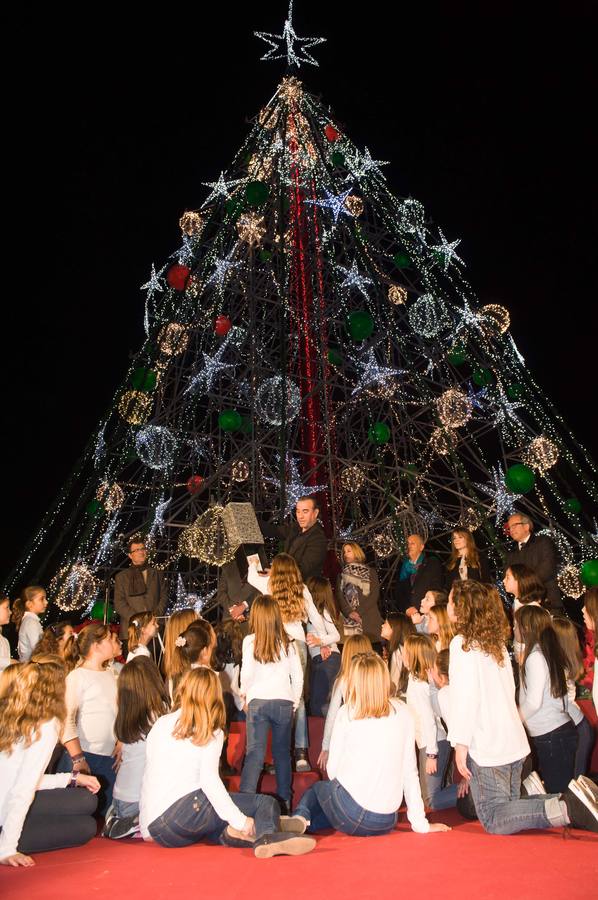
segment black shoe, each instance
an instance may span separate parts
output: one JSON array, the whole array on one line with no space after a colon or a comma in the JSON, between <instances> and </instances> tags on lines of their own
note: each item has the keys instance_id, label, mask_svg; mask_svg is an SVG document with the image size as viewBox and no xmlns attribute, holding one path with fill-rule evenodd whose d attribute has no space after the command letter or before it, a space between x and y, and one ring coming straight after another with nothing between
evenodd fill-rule
<instances>
[{"instance_id":1,"label":"black shoe","mask_svg":"<svg viewBox=\"0 0 598 900\"><path fill-rule=\"evenodd\" d=\"M296 856L305 854L314 849L316 842L314 838L303 836L293 836L288 833L275 833L264 836L254 843L254 854L257 858L264 859L279 855L283 855Z\"/></svg>"},{"instance_id":2,"label":"black shoe","mask_svg":"<svg viewBox=\"0 0 598 900\"><path fill-rule=\"evenodd\" d=\"M307 750L304 748L295 749L295 772L308 772L312 771L312 770L307 754Z\"/></svg>"},{"instance_id":3,"label":"black shoe","mask_svg":"<svg viewBox=\"0 0 598 900\"><path fill-rule=\"evenodd\" d=\"M111 839L115 840L123 838L139 832L139 820L138 816L132 817L114 818L111 822L110 828L107 836Z\"/></svg>"},{"instance_id":4,"label":"black shoe","mask_svg":"<svg viewBox=\"0 0 598 900\"><path fill-rule=\"evenodd\" d=\"M598 804L587 796L574 779L569 784L567 789L562 793L561 798L566 804L568 816L572 827L598 833Z\"/></svg>"}]
</instances>

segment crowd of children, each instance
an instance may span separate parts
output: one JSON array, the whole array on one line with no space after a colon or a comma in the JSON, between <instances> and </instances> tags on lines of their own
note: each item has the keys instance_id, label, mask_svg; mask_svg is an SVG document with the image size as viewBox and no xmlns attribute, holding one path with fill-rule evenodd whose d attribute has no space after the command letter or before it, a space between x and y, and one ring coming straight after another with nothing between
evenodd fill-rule
<instances>
[{"instance_id":1,"label":"crowd of children","mask_svg":"<svg viewBox=\"0 0 598 900\"><path fill-rule=\"evenodd\" d=\"M598 787L587 775L595 735L576 700L576 683L584 673L577 627L566 618L549 615L537 578L513 564L505 576L517 606L511 623L495 586L456 578L448 595L429 591L419 609L389 615L380 628L381 655L365 633L344 635L329 582L315 577L305 586L293 558L280 553L267 575L250 566L249 580L261 591L251 603L248 634L232 619L213 626L190 610L175 612L166 622L161 670L149 650L159 626L152 613L138 612L129 622L126 664L118 663L122 645L107 625L93 621L76 633L69 622L54 622L43 631L39 618L48 603L42 587L27 588L11 611L18 630L18 661L11 659L9 644L0 632L0 864L32 866L31 853L82 844L94 835L99 814L105 838L137 837L169 848L204 842L251 848L257 858L308 853L317 845L311 834L330 827L355 835L381 835L393 830L404 797L411 827L417 832L450 831L447 825L428 822L425 809L444 810L467 798L469 813L490 833L509 834L526 829L571 826L598 832ZM296 772L304 771L307 760L307 710L326 719L318 767L323 777L306 791L293 810L293 755ZM228 793L222 778L227 771L225 738L231 721L246 719L246 748L239 793ZM256 793L263 769L271 732L277 799ZM598 588L589 588L584 597L584 624L592 632L598 627ZM12 615L7 597L0 599L0 631ZM523 772L530 754L536 771ZM594 676L593 698L598 703L598 678Z\"/></svg>"}]
</instances>

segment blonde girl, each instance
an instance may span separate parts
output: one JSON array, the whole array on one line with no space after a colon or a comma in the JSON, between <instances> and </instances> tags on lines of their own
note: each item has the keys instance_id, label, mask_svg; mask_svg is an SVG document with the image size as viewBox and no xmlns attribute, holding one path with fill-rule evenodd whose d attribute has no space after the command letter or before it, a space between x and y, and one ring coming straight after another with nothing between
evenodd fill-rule
<instances>
[{"instance_id":1,"label":"blonde girl","mask_svg":"<svg viewBox=\"0 0 598 900\"><path fill-rule=\"evenodd\" d=\"M455 633L453 624L449 621L446 605L435 605L430 610L428 614L428 631L435 643L435 647L437 652L448 648Z\"/></svg>"},{"instance_id":2,"label":"blonde girl","mask_svg":"<svg viewBox=\"0 0 598 900\"><path fill-rule=\"evenodd\" d=\"M568 701L568 711L575 725L578 739L574 765L574 779L586 774L594 742L594 734L592 726L576 702L576 682L581 680L584 675L584 666L578 630L575 624L569 619L559 616L553 616L552 625L564 655L566 670Z\"/></svg>"},{"instance_id":3,"label":"blonde girl","mask_svg":"<svg viewBox=\"0 0 598 900\"><path fill-rule=\"evenodd\" d=\"M325 773L328 759L330 743L336 717L344 701L349 670L352 658L358 654L372 651L372 643L366 635L361 634L348 637L343 646L340 671L334 684L325 723L321 752L318 758L317 765Z\"/></svg>"},{"instance_id":4,"label":"blonde girl","mask_svg":"<svg viewBox=\"0 0 598 900\"><path fill-rule=\"evenodd\" d=\"M128 653L126 661L127 663L137 656L142 656L151 657L148 645L158 634L159 628L157 620L154 613L150 611L143 611L132 616L129 621L127 639Z\"/></svg>"},{"instance_id":5,"label":"blonde girl","mask_svg":"<svg viewBox=\"0 0 598 900\"><path fill-rule=\"evenodd\" d=\"M294 641L290 640L283 624L279 604L266 594L255 598L251 608L249 623L250 633L243 641L241 677L241 693L245 696L247 715L247 746L240 786L242 792L255 791L263 768L268 732L272 731L272 749L278 794L290 812L292 779L290 753L293 713L297 708L302 697L303 671Z\"/></svg>"},{"instance_id":6,"label":"blonde girl","mask_svg":"<svg viewBox=\"0 0 598 900\"><path fill-rule=\"evenodd\" d=\"M414 831L422 833L450 830L445 824L427 822L421 796L414 749L415 731L411 715L402 702L390 696L390 679L387 666L377 654L370 652L353 657L349 670L346 691L346 702L336 718L331 742L328 769L331 780L316 783L302 797L295 812L311 831L334 828L350 835L371 836L386 834L394 829L397 819L397 811L405 796L408 818Z\"/></svg>"},{"instance_id":7,"label":"blonde girl","mask_svg":"<svg viewBox=\"0 0 598 900\"><path fill-rule=\"evenodd\" d=\"M388 662L392 686L396 696L403 695L406 689L408 673L403 669L402 656L402 648L407 636L415 634L417 627L405 613L390 613L381 628L381 636L387 643Z\"/></svg>"},{"instance_id":8,"label":"blonde girl","mask_svg":"<svg viewBox=\"0 0 598 900\"><path fill-rule=\"evenodd\" d=\"M195 619L175 641L175 652L178 659L177 666L180 672L184 674L191 669L201 667L211 668L212 657L217 641L216 635L210 623L203 619ZM181 674L173 679L168 691L174 703L176 703L177 691L182 675Z\"/></svg>"},{"instance_id":9,"label":"blonde girl","mask_svg":"<svg viewBox=\"0 0 598 900\"><path fill-rule=\"evenodd\" d=\"M198 620L197 613L192 609L184 609L174 613L167 619L164 631L164 652L162 662L162 671L171 696L173 683L178 680L187 669L186 664L176 646L176 639L185 632L189 625Z\"/></svg>"},{"instance_id":10,"label":"blonde girl","mask_svg":"<svg viewBox=\"0 0 598 900\"><path fill-rule=\"evenodd\" d=\"M339 671L341 658L338 644L340 637L338 626L338 614L330 581L322 577L313 577L308 579L307 586L312 595L315 607L322 617L326 634L325 638L319 637L310 623L307 628L307 641L310 657L310 679L309 702L310 716L325 716L328 709L332 688Z\"/></svg>"},{"instance_id":11,"label":"blonde girl","mask_svg":"<svg viewBox=\"0 0 598 900\"><path fill-rule=\"evenodd\" d=\"M296 819L280 820L280 808L273 797L248 793L228 794L220 778L218 768L223 745L226 714L218 674L207 668L202 667L187 671L180 684L180 708L159 718L150 730L146 743L146 761L140 804L140 827L142 836L167 848L189 846L203 841L238 847L252 847L257 858L265 858L280 854L299 855L313 849L315 841L293 832L303 831L303 823Z\"/></svg>"},{"instance_id":12,"label":"blonde girl","mask_svg":"<svg viewBox=\"0 0 598 900\"><path fill-rule=\"evenodd\" d=\"M45 589L39 586L31 586L25 588L13 605L12 619L18 634L18 655L20 661L27 662L31 657L35 648L43 634L43 629L39 618L45 611L47 607L47 599Z\"/></svg>"},{"instance_id":13,"label":"blonde girl","mask_svg":"<svg viewBox=\"0 0 598 900\"><path fill-rule=\"evenodd\" d=\"M434 809L445 809L456 805L457 797L457 786L453 784L443 787L451 756L451 748L439 717L435 713L432 703L430 684L431 673L436 663L437 653L431 638L425 635L416 635L407 638L402 651L403 663L409 674L406 696L407 705L414 717L416 741L418 749L418 763L422 795L425 806Z\"/></svg>"},{"instance_id":14,"label":"blonde girl","mask_svg":"<svg viewBox=\"0 0 598 900\"><path fill-rule=\"evenodd\" d=\"M89 841L97 832L93 816L99 784L96 778L82 774L44 775L59 736L65 714L65 667L58 656L45 655L37 660L9 668L6 673L0 703L0 864L18 867L35 865L30 853L81 845ZM70 785L86 787L88 791L69 791L65 789ZM7 675L14 668L14 675Z\"/></svg>"}]
</instances>

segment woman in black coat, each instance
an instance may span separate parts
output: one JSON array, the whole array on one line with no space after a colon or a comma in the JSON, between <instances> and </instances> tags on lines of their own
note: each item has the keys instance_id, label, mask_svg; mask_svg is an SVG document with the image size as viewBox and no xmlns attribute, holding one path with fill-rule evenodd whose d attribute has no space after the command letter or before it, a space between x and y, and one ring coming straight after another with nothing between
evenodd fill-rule
<instances>
[{"instance_id":1,"label":"woman in black coat","mask_svg":"<svg viewBox=\"0 0 598 900\"><path fill-rule=\"evenodd\" d=\"M459 528L452 531L452 552L446 567L445 582L445 590L449 593L455 580L471 580L484 583L491 582L491 574L487 558L476 546L473 536L469 530Z\"/></svg>"}]
</instances>

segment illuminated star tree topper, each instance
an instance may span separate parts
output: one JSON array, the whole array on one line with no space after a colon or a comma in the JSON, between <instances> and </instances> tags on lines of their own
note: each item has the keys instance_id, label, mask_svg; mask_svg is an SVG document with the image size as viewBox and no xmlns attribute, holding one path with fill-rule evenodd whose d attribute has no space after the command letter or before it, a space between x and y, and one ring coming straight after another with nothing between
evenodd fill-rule
<instances>
[{"instance_id":1,"label":"illuminated star tree topper","mask_svg":"<svg viewBox=\"0 0 598 900\"><path fill-rule=\"evenodd\" d=\"M281 36L263 32L253 32L256 36L270 45L270 49L260 58L264 60L287 59L288 65L299 67L303 63L319 66L318 62L308 51L317 45L326 41L325 37L312 37L302 38L297 36L292 23L293 7L293 0L290 0L288 13ZM281 47L284 41L286 45L286 51ZM294 49L297 44L299 49Z\"/></svg>"}]
</instances>

